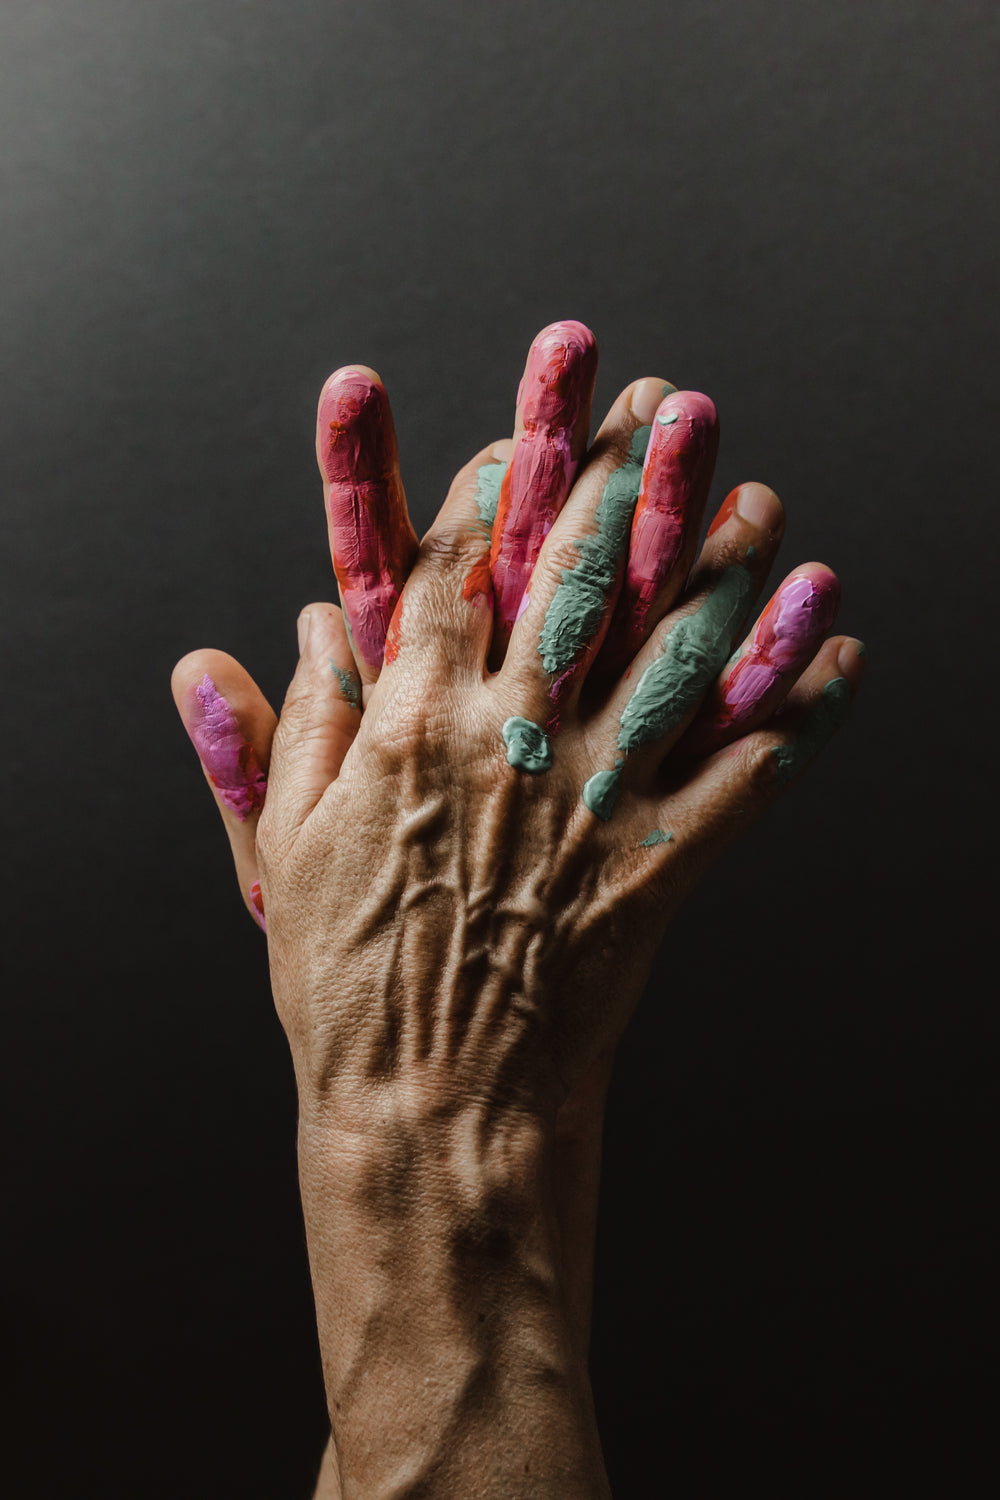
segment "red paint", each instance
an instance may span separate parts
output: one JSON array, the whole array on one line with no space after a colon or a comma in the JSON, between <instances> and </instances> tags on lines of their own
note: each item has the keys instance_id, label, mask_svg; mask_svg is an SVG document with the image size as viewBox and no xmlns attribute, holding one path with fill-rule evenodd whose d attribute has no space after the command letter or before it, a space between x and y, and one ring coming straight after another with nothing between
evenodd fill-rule
<instances>
[{"instance_id":1,"label":"red paint","mask_svg":"<svg viewBox=\"0 0 1000 1500\"><path fill-rule=\"evenodd\" d=\"M248 893L258 924L265 933L267 931L260 881L254 881L251 885Z\"/></svg>"},{"instance_id":2,"label":"red paint","mask_svg":"<svg viewBox=\"0 0 1000 1500\"><path fill-rule=\"evenodd\" d=\"M463 598L468 601L474 601L483 596L490 597L492 593L492 578L490 568L490 555L487 550L482 555L474 564L467 575L463 587Z\"/></svg>"},{"instance_id":3,"label":"red paint","mask_svg":"<svg viewBox=\"0 0 1000 1500\"><path fill-rule=\"evenodd\" d=\"M649 615L670 588L675 570L697 534L714 470L718 444L718 419L713 401L698 392L676 392L661 402L653 422L630 537L629 553L622 590L608 637L609 665L620 671L644 643Z\"/></svg>"},{"instance_id":4,"label":"red paint","mask_svg":"<svg viewBox=\"0 0 1000 1500\"><path fill-rule=\"evenodd\" d=\"M396 660L401 643L401 627L402 597L400 596L391 615L385 636L384 653L384 662L390 664Z\"/></svg>"},{"instance_id":5,"label":"red paint","mask_svg":"<svg viewBox=\"0 0 1000 1500\"><path fill-rule=\"evenodd\" d=\"M738 486L728 494L714 520L708 529L707 536L710 537L726 523L734 512L741 486Z\"/></svg>"},{"instance_id":6,"label":"red paint","mask_svg":"<svg viewBox=\"0 0 1000 1500\"><path fill-rule=\"evenodd\" d=\"M567 497L577 469L578 457L573 454L573 441L588 410L596 374L597 350L593 334L580 322L568 321L550 325L535 339L528 358L519 399L523 429L502 484L492 536L491 558L498 638L504 644L523 605L533 569L543 543Z\"/></svg>"},{"instance_id":7,"label":"red paint","mask_svg":"<svg viewBox=\"0 0 1000 1500\"><path fill-rule=\"evenodd\" d=\"M399 473L396 439L387 396L382 385L360 370L345 367L330 377L321 393L317 425L317 458L326 483L327 512L334 569L356 652L372 671L381 667L389 623L419 545L409 519Z\"/></svg>"}]
</instances>

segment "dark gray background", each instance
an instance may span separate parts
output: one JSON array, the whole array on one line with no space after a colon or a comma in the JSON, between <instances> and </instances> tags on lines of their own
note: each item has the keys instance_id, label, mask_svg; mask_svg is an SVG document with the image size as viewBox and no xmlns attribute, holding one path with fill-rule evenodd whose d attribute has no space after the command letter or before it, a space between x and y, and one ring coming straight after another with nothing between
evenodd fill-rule
<instances>
[{"instance_id":1,"label":"dark gray background","mask_svg":"<svg viewBox=\"0 0 1000 1500\"><path fill-rule=\"evenodd\" d=\"M989 1460L997 1389L997 1007L992 988L995 548L997 9L985 3L762 3L758 0L473 5L234 0L6 0L1 42L5 724L5 1128L13 1190L3 1244L14 1463L18 1496L305 1497L324 1437L324 1411L295 1179L293 1086L284 1042L270 1005L263 944L241 907L220 827L167 691L172 661L197 644L233 650L278 701L294 662L294 613L332 591L312 439L316 395L331 368L358 359L381 369L394 404L412 511L426 525L452 473L484 442L507 432L524 351L541 324L573 315L595 327L601 346L598 408L636 375L656 373L715 397L723 428L714 499L745 477L772 482L790 511L782 568L818 556L842 577L842 626L869 642L871 668L852 722L799 788L702 886L670 939L622 1053L608 1127L595 1334L595 1388L617 1495L884 1495L911 1464L930 1477Z\"/></svg>"}]
</instances>

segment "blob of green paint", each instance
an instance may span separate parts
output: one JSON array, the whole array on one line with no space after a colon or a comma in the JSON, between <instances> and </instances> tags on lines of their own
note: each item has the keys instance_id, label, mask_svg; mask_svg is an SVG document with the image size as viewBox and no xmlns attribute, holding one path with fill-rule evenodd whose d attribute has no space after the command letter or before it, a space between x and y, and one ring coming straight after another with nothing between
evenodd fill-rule
<instances>
[{"instance_id":1,"label":"blob of green paint","mask_svg":"<svg viewBox=\"0 0 1000 1500\"><path fill-rule=\"evenodd\" d=\"M680 413L676 411L672 411L656 418L658 424L662 426L674 425L679 421Z\"/></svg>"},{"instance_id":2,"label":"blob of green paint","mask_svg":"<svg viewBox=\"0 0 1000 1500\"><path fill-rule=\"evenodd\" d=\"M356 673L339 667L332 660L328 659L333 674L337 677L342 697L345 702L353 708L360 708L362 703L360 679Z\"/></svg>"},{"instance_id":3,"label":"blob of green paint","mask_svg":"<svg viewBox=\"0 0 1000 1500\"><path fill-rule=\"evenodd\" d=\"M588 809L604 821L609 820L618 799L623 761L619 758L613 770L595 773L584 785L582 792L582 800Z\"/></svg>"},{"instance_id":4,"label":"blob of green paint","mask_svg":"<svg viewBox=\"0 0 1000 1500\"><path fill-rule=\"evenodd\" d=\"M745 555L747 560L753 560L756 556L756 550L753 544L749 544Z\"/></svg>"},{"instance_id":5,"label":"blob of green paint","mask_svg":"<svg viewBox=\"0 0 1000 1500\"><path fill-rule=\"evenodd\" d=\"M639 847L653 847L666 844L671 841L673 836L671 832L665 832L655 827L644 840L640 841Z\"/></svg>"},{"instance_id":6,"label":"blob of green paint","mask_svg":"<svg viewBox=\"0 0 1000 1500\"><path fill-rule=\"evenodd\" d=\"M847 716L850 705L850 689L846 678L839 676L826 683L818 701L806 719L798 735L790 744L776 747L772 752L777 763L779 783L783 784L799 773L821 749Z\"/></svg>"},{"instance_id":7,"label":"blob of green paint","mask_svg":"<svg viewBox=\"0 0 1000 1500\"><path fill-rule=\"evenodd\" d=\"M670 395L676 394L678 388L669 382L665 382L662 386L661 391L661 397L665 398Z\"/></svg>"},{"instance_id":8,"label":"blob of green paint","mask_svg":"<svg viewBox=\"0 0 1000 1500\"><path fill-rule=\"evenodd\" d=\"M666 637L662 654L646 669L621 715L617 746L626 753L672 732L696 706L703 692L720 671L730 653L733 636L745 618L753 590L751 577L745 568L737 563L726 570L702 606L693 614L681 619Z\"/></svg>"},{"instance_id":9,"label":"blob of green paint","mask_svg":"<svg viewBox=\"0 0 1000 1500\"><path fill-rule=\"evenodd\" d=\"M864 642L858 641L856 645L856 656L860 658L867 657L868 651Z\"/></svg>"},{"instance_id":10,"label":"blob of green paint","mask_svg":"<svg viewBox=\"0 0 1000 1500\"><path fill-rule=\"evenodd\" d=\"M608 477L595 516L597 533L574 542L582 556L574 568L564 570L544 619L537 646L546 672L555 676L567 671L598 630L627 545L651 429L647 424L635 430L627 459Z\"/></svg>"},{"instance_id":11,"label":"blob of green paint","mask_svg":"<svg viewBox=\"0 0 1000 1500\"><path fill-rule=\"evenodd\" d=\"M491 537L493 524L497 513L500 491L507 468L507 464L500 461L481 465L477 471L477 485L475 497L479 525L483 530L487 538Z\"/></svg>"},{"instance_id":12,"label":"blob of green paint","mask_svg":"<svg viewBox=\"0 0 1000 1500\"><path fill-rule=\"evenodd\" d=\"M507 751L507 760L512 767L534 774L543 773L551 767L553 760L552 750L546 732L533 722L521 717L507 718L502 727L502 735Z\"/></svg>"}]
</instances>

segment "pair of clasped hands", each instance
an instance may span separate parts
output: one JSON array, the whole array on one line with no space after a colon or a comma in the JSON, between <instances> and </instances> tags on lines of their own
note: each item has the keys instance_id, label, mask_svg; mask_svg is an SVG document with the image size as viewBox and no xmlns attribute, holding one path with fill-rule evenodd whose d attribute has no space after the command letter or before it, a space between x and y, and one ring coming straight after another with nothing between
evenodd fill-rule
<instances>
[{"instance_id":1,"label":"pair of clasped hands","mask_svg":"<svg viewBox=\"0 0 1000 1500\"><path fill-rule=\"evenodd\" d=\"M174 670L173 693L224 818L245 903L267 933L275 1002L294 1057L300 1109L300 1177L333 1433L319 1493L374 1495L418 1479L428 1494L516 1494L509 1477L529 1464L534 1494L606 1494L585 1372L602 1115L611 1059L671 916L706 866L781 793L840 723L862 676L864 647L831 630L840 594L834 573L817 562L795 567L749 624L784 531L781 502L764 484L745 483L730 493L698 546L719 436L713 403L650 377L626 387L589 443L597 348L590 330L570 320L547 326L532 343L518 395L513 437L484 447L458 474L430 531L419 543L407 513L388 398L378 375L359 365L337 370L320 395L316 445L341 605L312 603L298 617L300 658L279 718L235 659L207 649L185 657Z\"/></svg>"}]
</instances>

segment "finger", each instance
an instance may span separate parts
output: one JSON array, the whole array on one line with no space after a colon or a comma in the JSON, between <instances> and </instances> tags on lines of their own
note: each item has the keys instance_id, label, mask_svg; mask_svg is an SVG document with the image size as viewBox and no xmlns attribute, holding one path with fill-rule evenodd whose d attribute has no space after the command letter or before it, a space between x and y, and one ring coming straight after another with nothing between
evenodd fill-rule
<instances>
[{"instance_id":1,"label":"finger","mask_svg":"<svg viewBox=\"0 0 1000 1500\"><path fill-rule=\"evenodd\" d=\"M451 670L465 671L482 680L494 629L493 588L490 567L490 542L501 488L514 444L506 438L481 450L456 476L437 518L420 543L418 558L389 626L384 662L391 666L402 655L400 666L409 672L419 669L443 682Z\"/></svg>"},{"instance_id":2,"label":"finger","mask_svg":"<svg viewBox=\"0 0 1000 1500\"><path fill-rule=\"evenodd\" d=\"M775 801L785 788L806 769L845 720L862 681L867 654L861 641L840 635L823 644L778 711L764 726L742 737L706 760L681 790L673 790L659 808L659 822L673 833L675 850L694 866L684 878L707 865Z\"/></svg>"},{"instance_id":3,"label":"finger","mask_svg":"<svg viewBox=\"0 0 1000 1500\"><path fill-rule=\"evenodd\" d=\"M259 926L265 927L255 847L256 826L264 804L272 739L277 718L261 691L238 662L221 651L200 650L185 657L175 666L170 685L182 722L195 747L228 835L243 901Z\"/></svg>"},{"instance_id":4,"label":"finger","mask_svg":"<svg viewBox=\"0 0 1000 1500\"><path fill-rule=\"evenodd\" d=\"M381 668L389 623L417 550L417 539L409 518L399 468L395 431L386 391L376 373L364 366L349 366L336 371L324 385L318 405L316 451L324 486L331 554L356 662L364 683L375 682Z\"/></svg>"},{"instance_id":5,"label":"finger","mask_svg":"<svg viewBox=\"0 0 1000 1500\"><path fill-rule=\"evenodd\" d=\"M513 629L506 659L496 685L510 710L553 731L572 706L578 688L605 635L621 582L634 510L638 497L652 419L662 397L663 381L650 378L635 382L618 396L600 429L567 504L550 531L537 560L526 608Z\"/></svg>"},{"instance_id":6,"label":"finger","mask_svg":"<svg viewBox=\"0 0 1000 1500\"><path fill-rule=\"evenodd\" d=\"M704 508L715 467L719 433L716 408L709 398L697 392L674 392L661 402L655 416L643 468L642 481L631 529L625 576L615 613L599 658L598 671L611 677L623 671L681 592L692 563Z\"/></svg>"},{"instance_id":7,"label":"finger","mask_svg":"<svg viewBox=\"0 0 1000 1500\"><path fill-rule=\"evenodd\" d=\"M343 613L327 602L309 605L298 618L300 658L273 737L269 775L267 803L258 832L258 853L265 842L268 856L280 860L291 846L299 830L338 773L361 723L361 681L355 670ZM260 860L266 874L267 858Z\"/></svg>"},{"instance_id":8,"label":"finger","mask_svg":"<svg viewBox=\"0 0 1000 1500\"><path fill-rule=\"evenodd\" d=\"M518 394L513 456L500 493L491 546L491 566L495 597L497 665L500 661L514 623L521 612L539 551L569 492L579 462L586 448L597 363L597 346L592 332L579 322L570 320L549 325L538 334L530 349Z\"/></svg>"},{"instance_id":9,"label":"finger","mask_svg":"<svg viewBox=\"0 0 1000 1500\"><path fill-rule=\"evenodd\" d=\"M607 745L604 764L596 767L583 786L583 803L597 816L605 820L611 817L626 772L634 788L652 783L660 763L692 718L704 695L729 657L774 555L783 526L783 511L776 495L764 485L740 486L741 499L732 502L726 521L708 538L682 604L661 623L601 713Z\"/></svg>"},{"instance_id":10,"label":"finger","mask_svg":"<svg viewBox=\"0 0 1000 1500\"><path fill-rule=\"evenodd\" d=\"M839 581L830 569L819 563L808 563L791 573L773 594L748 637L709 692L677 751L693 755L706 755L762 724L774 712L791 686L813 658L835 620L840 597Z\"/></svg>"}]
</instances>

